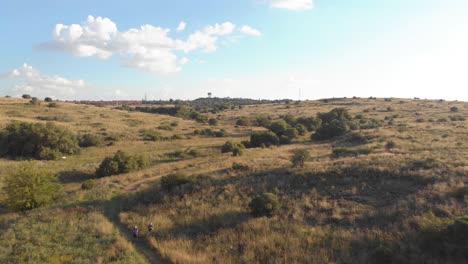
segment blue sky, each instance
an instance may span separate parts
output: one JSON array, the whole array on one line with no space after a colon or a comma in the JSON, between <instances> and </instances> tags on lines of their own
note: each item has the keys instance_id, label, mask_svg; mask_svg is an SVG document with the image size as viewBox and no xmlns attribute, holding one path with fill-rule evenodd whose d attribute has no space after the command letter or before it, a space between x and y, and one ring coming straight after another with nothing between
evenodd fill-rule
<instances>
[{"instance_id":1,"label":"blue sky","mask_svg":"<svg viewBox=\"0 0 468 264\"><path fill-rule=\"evenodd\" d=\"M142 99L146 93L149 99L167 99L172 98L191 99L206 96L208 91L219 97L241 97L275 99L282 98L300 99L315 99L329 97L357 96L441 98L452 100L468 100L468 0L394 0L390 1L360 0L351 1L335 0L252 0L226 1L215 0L131 1L45 1L3 0L0 4L1 59L0 64L0 95L18 96L25 93L40 97L50 96L60 99L75 100Z\"/></svg>"}]
</instances>

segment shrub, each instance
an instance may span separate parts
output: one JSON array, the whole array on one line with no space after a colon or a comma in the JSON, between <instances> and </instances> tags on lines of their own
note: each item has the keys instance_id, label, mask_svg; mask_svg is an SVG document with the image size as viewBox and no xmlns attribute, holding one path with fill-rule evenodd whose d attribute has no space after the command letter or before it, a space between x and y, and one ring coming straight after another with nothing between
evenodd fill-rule
<instances>
[{"instance_id":1,"label":"shrub","mask_svg":"<svg viewBox=\"0 0 468 264\"><path fill-rule=\"evenodd\" d=\"M311 157L309 151L308 151L305 149L298 149L293 151L293 155L291 156L290 160L293 165L293 167L304 167L306 161L308 161Z\"/></svg>"},{"instance_id":2,"label":"shrub","mask_svg":"<svg viewBox=\"0 0 468 264\"><path fill-rule=\"evenodd\" d=\"M31 99L31 95L27 94L23 94L22 97L24 99Z\"/></svg>"},{"instance_id":3,"label":"shrub","mask_svg":"<svg viewBox=\"0 0 468 264\"><path fill-rule=\"evenodd\" d=\"M158 129L168 131L173 131L173 127L169 125L161 125L157 127Z\"/></svg>"},{"instance_id":4,"label":"shrub","mask_svg":"<svg viewBox=\"0 0 468 264\"><path fill-rule=\"evenodd\" d=\"M458 108L454 106L455 107L451 107L450 110L452 112L457 112L460 110Z\"/></svg>"},{"instance_id":5,"label":"shrub","mask_svg":"<svg viewBox=\"0 0 468 264\"><path fill-rule=\"evenodd\" d=\"M271 124L271 117L269 116L257 116L255 120L255 124L258 126L268 128Z\"/></svg>"},{"instance_id":6,"label":"shrub","mask_svg":"<svg viewBox=\"0 0 468 264\"><path fill-rule=\"evenodd\" d=\"M329 139L334 137L343 135L350 130L349 127L344 119L334 119L329 123L325 123L313 134L311 138L317 140L322 140Z\"/></svg>"},{"instance_id":7,"label":"shrub","mask_svg":"<svg viewBox=\"0 0 468 264\"><path fill-rule=\"evenodd\" d=\"M279 139L277 135L275 133L271 132L255 132L251 135L250 142L253 147L260 147L263 145L267 147L271 146L272 145L279 145Z\"/></svg>"},{"instance_id":8,"label":"shrub","mask_svg":"<svg viewBox=\"0 0 468 264\"><path fill-rule=\"evenodd\" d=\"M153 130L143 130L142 132L143 140L148 141L157 141L162 139L162 134L160 132Z\"/></svg>"},{"instance_id":9,"label":"shrub","mask_svg":"<svg viewBox=\"0 0 468 264\"><path fill-rule=\"evenodd\" d=\"M94 181L90 179L85 181L84 181L81 186L81 189L85 190L89 190L94 188L95 186L95 181Z\"/></svg>"},{"instance_id":10,"label":"shrub","mask_svg":"<svg viewBox=\"0 0 468 264\"><path fill-rule=\"evenodd\" d=\"M52 102L53 101L51 97L45 97L44 101L47 102Z\"/></svg>"},{"instance_id":11,"label":"shrub","mask_svg":"<svg viewBox=\"0 0 468 264\"><path fill-rule=\"evenodd\" d=\"M181 186L188 183L192 183L193 181L194 180L188 178L185 174L179 173L173 173L175 174L171 174L162 177L160 182L161 186L161 188L167 191L171 191L177 187Z\"/></svg>"},{"instance_id":12,"label":"shrub","mask_svg":"<svg viewBox=\"0 0 468 264\"><path fill-rule=\"evenodd\" d=\"M58 198L61 194L62 186L57 182L57 178L33 162L27 162L19 166L17 170L9 174L5 179L5 184L3 189L7 197L6 203L10 208L17 210L28 210L49 204Z\"/></svg>"},{"instance_id":13,"label":"shrub","mask_svg":"<svg viewBox=\"0 0 468 264\"><path fill-rule=\"evenodd\" d=\"M5 155L15 157L27 157L39 159L47 159L66 154L75 154L79 152L79 147L77 138L67 130L52 123L40 124L42 123L12 123L6 127L4 132L0 134L0 145L1 155ZM49 154L54 152L54 155Z\"/></svg>"},{"instance_id":14,"label":"shrub","mask_svg":"<svg viewBox=\"0 0 468 264\"><path fill-rule=\"evenodd\" d=\"M251 168L247 165L235 162L232 165L232 169L238 171L247 171Z\"/></svg>"},{"instance_id":15,"label":"shrub","mask_svg":"<svg viewBox=\"0 0 468 264\"><path fill-rule=\"evenodd\" d=\"M295 128L297 131L299 135L303 135L307 132L307 128L303 125L301 124L297 124L295 127Z\"/></svg>"},{"instance_id":16,"label":"shrub","mask_svg":"<svg viewBox=\"0 0 468 264\"><path fill-rule=\"evenodd\" d=\"M250 124L250 119L247 117L243 117L239 118L236 122L236 125L239 126L249 126Z\"/></svg>"},{"instance_id":17,"label":"shrub","mask_svg":"<svg viewBox=\"0 0 468 264\"><path fill-rule=\"evenodd\" d=\"M35 105L40 105L40 102L38 98L36 97L32 97L31 101L30 99L30 104Z\"/></svg>"},{"instance_id":18,"label":"shrub","mask_svg":"<svg viewBox=\"0 0 468 264\"><path fill-rule=\"evenodd\" d=\"M389 151L394 148L396 147L396 143L393 141L391 140L387 142L385 146L385 148L388 152Z\"/></svg>"},{"instance_id":19,"label":"shrub","mask_svg":"<svg viewBox=\"0 0 468 264\"><path fill-rule=\"evenodd\" d=\"M280 120L280 121L275 122L270 125L270 130L274 133L279 137L285 134L286 130L290 127L289 126L284 120Z\"/></svg>"},{"instance_id":20,"label":"shrub","mask_svg":"<svg viewBox=\"0 0 468 264\"><path fill-rule=\"evenodd\" d=\"M322 120L318 118L310 117L300 117L297 119L297 123L301 124L306 127L308 131L314 131L321 126L322 122Z\"/></svg>"},{"instance_id":21,"label":"shrub","mask_svg":"<svg viewBox=\"0 0 468 264\"><path fill-rule=\"evenodd\" d=\"M57 108L60 106L55 102L50 102L47 106L50 108Z\"/></svg>"},{"instance_id":22,"label":"shrub","mask_svg":"<svg viewBox=\"0 0 468 264\"><path fill-rule=\"evenodd\" d=\"M214 118L210 118L208 121L209 125L214 126L216 126L218 124L218 120Z\"/></svg>"},{"instance_id":23,"label":"shrub","mask_svg":"<svg viewBox=\"0 0 468 264\"><path fill-rule=\"evenodd\" d=\"M297 137L299 133L298 132L296 128L289 128L283 133L285 134L281 136L282 140L280 140L282 144L287 144L291 142L292 140L293 139Z\"/></svg>"},{"instance_id":24,"label":"shrub","mask_svg":"<svg viewBox=\"0 0 468 264\"><path fill-rule=\"evenodd\" d=\"M119 150L113 157L106 157L99 166L96 171L96 175L100 177L126 173L143 169L149 166L147 159L140 155L129 155L124 152Z\"/></svg>"},{"instance_id":25,"label":"shrub","mask_svg":"<svg viewBox=\"0 0 468 264\"><path fill-rule=\"evenodd\" d=\"M343 108L336 108L326 113L318 113L318 119L319 117L322 121L322 123L330 123L334 120L336 119L340 120L351 121L352 119L347 109Z\"/></svg>"},{"instance_id":26,"label":"shrub","mask_svg":"<svg viewBox=\"0 0 468 264\"><path fill-rule=\"evenodd\" d=\"M221 152L224 153L232 152L233 150L236 146L236 144L235 144L231 141L227 141L221 148Z\"/></svg>"},{"instance_id":27,"label":"shrub","mask_svg":"<svg viewBox=\"0 0 468 264\"><path fill-rule=\"evenodd\" d=\"M264 193L252 199L248 206L249 206L252 215L256 217L266 216L270 217L278 213L280 208L281 208L281 204L275 194L271 193Z\"/></svg>"},{"instance_id":28,"label":"shrub","mask_svg":"<svg viewBox=\"0 0 468 264\"><path fill-rule=\"evenodd\" d=\"M103 145L103 139L101 136L93 134L85 134L83 135L79 135L78 138L79 146L84 148L94 146L99 146Z\"/></svg>"},{"instance_id":29,"label":"shrub","mask_svg":"<svg viewBox=\"0 0 468 264\"><path fill-rule=\"evenodd\" d=\"M232 155L235 156L242 156L243 154L243 149L244 149L243 145L239 144L240 145L235 146L233 150L232 151Z\"/></svg>"}]
</instances>

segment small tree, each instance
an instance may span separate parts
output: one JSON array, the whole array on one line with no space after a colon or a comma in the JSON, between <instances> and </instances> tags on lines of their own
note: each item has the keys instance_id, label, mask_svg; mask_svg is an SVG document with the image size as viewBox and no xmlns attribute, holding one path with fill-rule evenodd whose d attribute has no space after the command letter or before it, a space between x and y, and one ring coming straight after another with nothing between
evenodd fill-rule
<instances>
[{"instance_id":1,"label":"small tree","mask_svg":"<svg viewBox=\"0 0 468 264\"><path fill-rule=\"evenodd\" d=\"M40 105L40 102L38 98L37 97L33 97L30 102L30 104L35 105Z\"/></svg>"},{"instance_id":2,"label":"small tree","mask_svg":"<svg viewBox=\"0 0 468 264\"><path fill-rule=\"evenodd\" d=\"M256 217L266 216L270 217L278 213L280 208L281 208L281 204L275 194L271 193L264 193L260 195L251 200L250 204L249 202L249 207L251 211L251 214Z\"/></svg>"},{"instance_id":3,"label":"small tree","mask_svg":"<svg viewBox=\"0 0 468 264\"><path fill-rule=\"evenodd\" d=\"M31 95L27 94L23 94L22 97L24 99L31 99Z\"/></svg>"},{"instance_id":4,"label":"small tree","mask_svg":"<svg viewBox=\"0 0 468 264\"><path fill-rule=\"evenodd\" d=\"M291 156L290 160L293 165L293 167L304 167L306 161L308 161L311 157L309 151L308 151L305 149L298 149L293 151L293 155Z\"/></svg>"},{"instance_id":5,"label":"small tree","mask_svg":"<svg viewBox=\"0 0 468 264\"><path fill-rule=\"evenodd\" d=\"M57 178L33 162L27 162L21 165L20 165L18 169L7 176L5 180L5 185L3 189L7 197L7 205L12 208L18 210L28 210L49 204L58 198L61 194L62 186L57 182Z\"/></svg>"},{"instance_id":6,"label":"small tree","mask_svg":"<svg viewBox=\"0 0 468 264\"><path fill-rule=\"evenodd\" d=\"M214 126L216 126L218 124L218 120L214 118L210 118L208 121L209 125Z\"/></svg>"},{"instance_id":7,"label":"small tree","mask_svg":"<svg viewBox=\"0 0 468 264\"><path fill-rule=\"evenodd\" d=\"M99 166L96 171L96 175L100 177L126 173L143 169L149 166L148 162L146 158L140 155L129 155L124 152L119 150L113 157L106 157Z\"/></svg>"},{"instance_id":8,"label":"small tree","mask_svg":"<svg viewBox=\"0 0 468 264\"><path fill-rule=\"evenodd\" d=\"M47 102L52 102L53 101L51 97L45 97L44 101Z\"/></svg>"}]
</instances>

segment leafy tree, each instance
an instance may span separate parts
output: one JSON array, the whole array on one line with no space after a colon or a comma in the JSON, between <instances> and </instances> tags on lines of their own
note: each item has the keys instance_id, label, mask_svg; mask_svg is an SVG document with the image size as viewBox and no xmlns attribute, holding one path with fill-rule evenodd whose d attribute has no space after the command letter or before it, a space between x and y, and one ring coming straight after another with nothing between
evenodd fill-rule
<instances>
[{"instance_id":1,"label":"leafy tree","mask_svg":"<svg viewBox=\"0 0 468 264\"><path fill-rule=\"evenodd\" d=\"M329 123L325 123L312 135L312 139L320 140L329 139L334 137L343 135L350 130L350 129L346 121L347 120L339 119L334 119Z\"/></svg>"},{"instance_id":2,"label":"leafy tree","mask_svg":"<svg viewBox=\"0 0 468 264\"><path fill-rule=\"evenodd\" d=\"M322 123L322 121L320 118L308 117L300 117L297 119L297 123L302 125L306 127L308 131L313 131L320 127Z\"/></svg>"},{"instance_id":3,"label":"leafy tree","mask_svg":"<svg viewBox=\"0 0 468 264\"><path fill-rule=\"evenodd\" d=\"M106 157L99 166L96 171L96 175L100 177L126 173L143 169L149 166L148 162L146 158L140 155L129 155L124 152L119 150L113 157Z\"/></svg>"},{"instance_id":4,"label":"leafy tree","mask_svg":"<svg viewBox=\"0 0 468 264\"><path fill-rule=\"evenodd\" d=\"M38 98L37 97L33 97L30 102L30 104L35 105L40 105L40 102Z\"/></svg>"},{"instance_id":5,"label":"leafy tree","mask_svg":"<svg viewBox=\"0 0 468 264\"><path fill-rule=\"evenodd\" d=\"M23 94L22 97L24 99L31 99L31 95L27 94Z\"/></svg>"},{"instance_id":6,"label":"leafy tree","mask_svg":"<svg viewBox=\"0 0 468 264\"><path fill-rule=\"evenodd\" d=\"M295 126L297 124L297 120L296 119L293 115L289 114L286 115L282 117L282 118L287 124L291 126Z\"/></svg>"},{"instance_id":7,"label":"leafy tree","mask_svg":"<svg viewBox=\"0 0 468 264\"><path fill-rule=\"evenodd\" d=\"M52 102L53 101L51 97L45 97L44 101L47 102Z\"/></svg>"},{"instance_id":8,"label":"leafy tree","mask_svg":"<svg viewBox=\"0 0 468 264\"><path fill-rule=\"evenodd\" d=\"M289 126L284 120L280 120L280 121L273 122L270 126L270 130L274 133L279 137L283 135L284 135L285 131L289 128Z\"/></svg>"},{"instance_id":9,"label":"leafy tree","mask_svg":"<svg viewBox=\"0 0 468 264\"><path fill-rule=\"evenodd\" d=\"M214 118L210 118L208 121L209 125L210 125L214 126L218 124L218 120Z\"/></svg>"},{"instance_id":10,"label":"leafy tree","mask_svg":"<svg viewBox=\"0 0 468 264\"><path fill-rule=\"evenodd\" d=\"M293 167L304 167L306 161L308 161L311 157L309 151L308 151L305 149L299 149L293 151L293 155L291 156L290 160L293 165Z\"/></svg>"},{"instance_id":11,"label":"leafy tree","mask_svg":"<svg viewBox=\"0 0 468 264\"><path fill-rule=\"evenodd\" d=\"M252 215L256 217L266 216L270 217L274 215L279 212L280 207L281 209L281 204L276 196L272 193L264 193L260 195L251 200L251 201L248 206L249 206Z\"/></svg>"},{"instance_id":12,"label":"leafy tree","mask_svg":"<svg viewBox=\"0 0 468 264\"><path fill-rule=\"evenodd\" d=\"M255 125L266 128L270 127L271 123L271 117L269 116L257 116L255 120Z\"/></svg>"},{"instance_id":13,"label":"leafy tree","mask_svg":"<svg viewBox=\"0 0 468 264\"><path fill-rule=\"evenodd\" d=\"M103 143L103 139L101 136L93 134L86 134L78 136L79 146L82 147L101 146Z\"/></svg>"},{"instance_id":14,"label":"leafy tree","mask_svg":"<svg viewBox=\"0 0 468 264\"><path fill-rule=\"evenodd\" d=\"M18 210L28 210L49 204L58 198L61 194L62 186L57 181L56 177L45 170L33 162L28 162L21 164L17 170L9 174L5 179L5 184L3 189L7 197L7 205L12 208Z\"/></svg>"},{"instance_id":15,"label":"leafy tree","mask_svg":"<svg viewBox=\"0 0 468 264\"><path fill-rule=\"evenodd\" d=\"M352 119L351 115L350 115L348 110L344 108L336 108L326 113L318 113L318 119L319 117L322 121L322 123L330 123L334 120L336 119L348 121L351 121Z\"/></svg>"},{"instance_id":16,"label":"leafy tree","mask_svg":"<svg viewBox=\"0 0 468 264\"><path fill-rule=\"evenodd\" d=\"M50 159L57 158L61 155L70 154L75 154L79 152L79 148L77 138L69 131L52 123L48 123L44 124L40 123L22 123L12 123L8 125L2 133L0 133L0 155L16 157L27 157L39 159Z\"/></svg>"},{"instance_id":17,"label":"leafy tree","mask_svg":"<svg viewBox=\"0 0 468 264\"><path fill-rule=\"evenodd\" d=\"M268 147L272 145L279 145L279 138L275 133L271 132L255 132L251 135L250 142L252 147L259 147L264 146Z\"/></svg>"}]
</instances>

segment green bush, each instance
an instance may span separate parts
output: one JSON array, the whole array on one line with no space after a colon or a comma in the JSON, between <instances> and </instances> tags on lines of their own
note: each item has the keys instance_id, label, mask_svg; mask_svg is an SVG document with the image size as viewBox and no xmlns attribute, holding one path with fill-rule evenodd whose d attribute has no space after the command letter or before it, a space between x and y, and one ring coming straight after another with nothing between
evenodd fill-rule
<instances>
[{"instance_id":1,"label":"green bush","mask_svg":"<svg viewBox=\"0 0 468 264\"><path fill-rule=\"evenodd\" d=\"M160 132L153 130L143 130L142 133L143 140L148 141L157 141L162 139L162 134Z\"/></svg>"},{"instance_id":2,"label":"green bush","mask_svg":"<svg viewBox=\"0 0 468 264\"><path fill-rule=\"evenodd\" d=\"M251 123L249 118L247 117L242 117L240 118L236 121L236 125L239 126L249 126L250 124Z\"/></svg>"},{"instance_id":3,"label":"green bush","mask_svg":"<svg viewBox=\"0 0 468 264\"><path fill-rule=\"evenodd\" d=\"M47 102L52 102L53 101L51 97L45 97L44 101Z\"/></svg>"},{"instance_id":4,"label":"green bush","mask_svg":"<svg viewBox=\"0 0 468 264\"><path fill-rule=\"evenodd\" d=\"M277 135L275 133L271 132L255 132L251 135L250 142L253 148L254 147L259 147L264 146L268 147L272 145L279 145L279 139Z\"/></svg>"},{"instance_id":5,"label":"green bush","mask_svg":"<svg viewBox=\"0 0 468 264\"><path fill-rule=\"evenodd\" d=\"M23 94L22 97L24 99L31 99L31 95L27 94Z\"/></svg>"},{"instance_id":6,"label":"green bush","mask_svg":"<svg viewBox=\"0 0 468 264\"><path fill-rule=\"evenodd\" d=\"M232 152L236 145L236 144L231 141L227 141L221 148L221 152L224 153Z\"/></svg>"},{"instance_id":7,"label":"green bush","mask_svg":"<svg viewBox=\"0 0 468 264\"><path fill-rule=\"evenodd\" d=\"M257 116L255 120L255 125L266 128L270 127L271 123L271 117L269 116Z\"/></svg>"},{"instance_id":8,"label":"green bush","mask_svg":"<svg viewBox=\"0 0 468 264\"><path fill-rule=\"evenodd\" d=\"M237 146L236 145L232 151L232 155L235 156L241 156L243 155L243 151L244 149L243 145L239 144Z\"/></svg>"},{"instance_id":9,"label":"green bush","mask_svg":"<svg viewBox=\"0 0 468 264\"><path fill-rule=\"evenodd\" d=\"M456 106L450 108L451 113L452 112L458 112L459 111L458 107L454 107Z\"/></svg>"},{"instance_id":10,"label":"green bush","mask_svg":"<svg viewBox=\"0 0 468 264\"><path fill-rule=\"evenodd\" d=\"M57 108L60 106L55 102L50 102L47 106L50 108Z\"/></svg>"},{"instance_id":11,"label":"green bush","mask_svg":"<svg viewBox=\"0 0 468 264\"><path fill-rule=\"evenodd\" d=\"M270 126L270 130L274 133L279 137L280 137L285 134L286 130L290 127L289 126L284 120L280 120L280 121L273 122Z\"/></svg>"},{"instance_id":12,"label":"green bush","mask_svg":"<svg viewBox=\"0 0 468 264\"><path fill-rule=\"evenodd\" d=\"M308 131L314 131L321 126L322 122L323 121L319 118L309 117L300 117L297 119L297 123L302 125L306 127Z\"/></svg>"},{"instance_id":13,"label":"green bush","mask_svg":"<svg viewBox=\"0 0 468 264\"><path fill-rule=\"evenodd\" d=\"M85 190L89 190L94 188L95 186L95 181L94 181L91 179L84 181L81 186L81 189Z\"/></svg>"},{"instance_id":14,"label":"green bush","mask_svg":"<svg viewBox=\"0 0 468 264\"><path fill-rule=\"evenodd\" d=\"M99 166L96 171L96 175L100 177L120 174L140 170L149 166L148 162L144 156L138 155L129 155L124 152L119 150L113 157L106 157Z\"/></svg>"},{"instance_id":15,"label":"green bush","mask_svg":"<svg viewBox=\"0 0 468 264\"><path fill-rule=\"evenodd\" d=\"M311 157L309 151L308 151L305 149L298 149L293 151L293 155L291 156L290 160L293 165L293 167L304 167L306 161L308 161Z\"/></svg>"},{"instance_id":16,"label":"green bush","mask_svg":"<svg viewBox=\"0 0 468 264\"><path fill-rule=\"evenodd\" d=\"M232 165L232 170L239 171L247 171L251 168L247 165L235 162Z\"/></svg>"},{"instance_id":17,"label":"green bush","mask_svg":"<svg viewBox=\"0 0 468 264\"><path fill-rule=\"evenodd\" d=\"M316 131L312 136L311 139L316 140L324 140L343 135L349 131L350 129L345 119L334 119L329 123L325 123L319 128Z\"/></svg>"},{"instance_id":18,"label":"green bush","mask_svg":"<svg viewBox=\"0 0 468 264\"><path fill-rule=\"evenodd\" d=\"M214 118L210 118L208 121L208 124L212 126L216 126L218 124L218 120Z\"/></svg>"},{"instance_id":19,"label":"green bush","mask_svg":"<svg viewBox=\"0 0 468 264\"><path fill-rule=\"evenodd\" d=\"M30 104L35 105L40 105L40 101L39 100L37 97L32 97L30 101Z\"/></svg>"},{"instance_id":20,"label":"green bush","mask_svg":"<svg viewBox=\"0 0 468 264\"><path fill-rule=\"evenodd\" d=\"M188 178L185 174L179 173L173 173L175 174L171 174L162 177L160 182L161 186L161 188L167 191L171 191L177 187L188 183L192 183L193 181L194 180Z\"/></svg>"},{"instance_id":21,"label":"green bush","mask_svg":"<svg viewBox=\"0 0 468 264\"><path fill-rule=\"evenodd\" d=\"M266 216L270 217L278 213L280 208L281 208L281 204L275 194L271 193L264 193L252 199L248 206L249 206L252 215L256 217Z\"/></svg>"},{"instance_id":22,"label":"green bush","mask_svg":"<svg viewBox=\"0 0 468 264\"><path fill-rule=\"evenodd\" d=\"M295 127L295 128L297 131L299 135L303 135L307 132L307 128L303 125L301 124L297 124Z\"/></svg>"},{"instance_id":23,"label":"green bush","mask_svg":"<svg viewBox=\"0 0 468 264\"><path fill-rule=\"evenodd\" d=\"M7 197L6 202L9 207L16 210L28 210L43 206L51 203L59 197L61 193L62 187L57 181L57 178L33 162L28 162L21 164L17 170L9 174L5 179L5 183L3 190Z\"/></svg>"},{"instance_id":24,"label":"green bush","mask_svg":"<svg viewBox=\"0 0 468 264\"><path fill-rule=\"evenodd\" d=\"M79 135L78 138L79 146L84 148L94 146L102 146L103 144L103 139L101 136L93 134L85 134L83 135Z\"/></svg>"},{"instance_id":25,"label":"green bush","mask_svg":"<svg viewBox=\"0 0 468 264\"><path fill-rule=\"evenodd\" d=\"M15 157L23 157L41 159L52 159L67 154L75 154L79 152L79 147L77 138L67 130L52 123L48 123L44 124L40 123L25 123L13 123L7 126L4 131L0 135L0 155Z\"/></svg>"}]
</instances>

